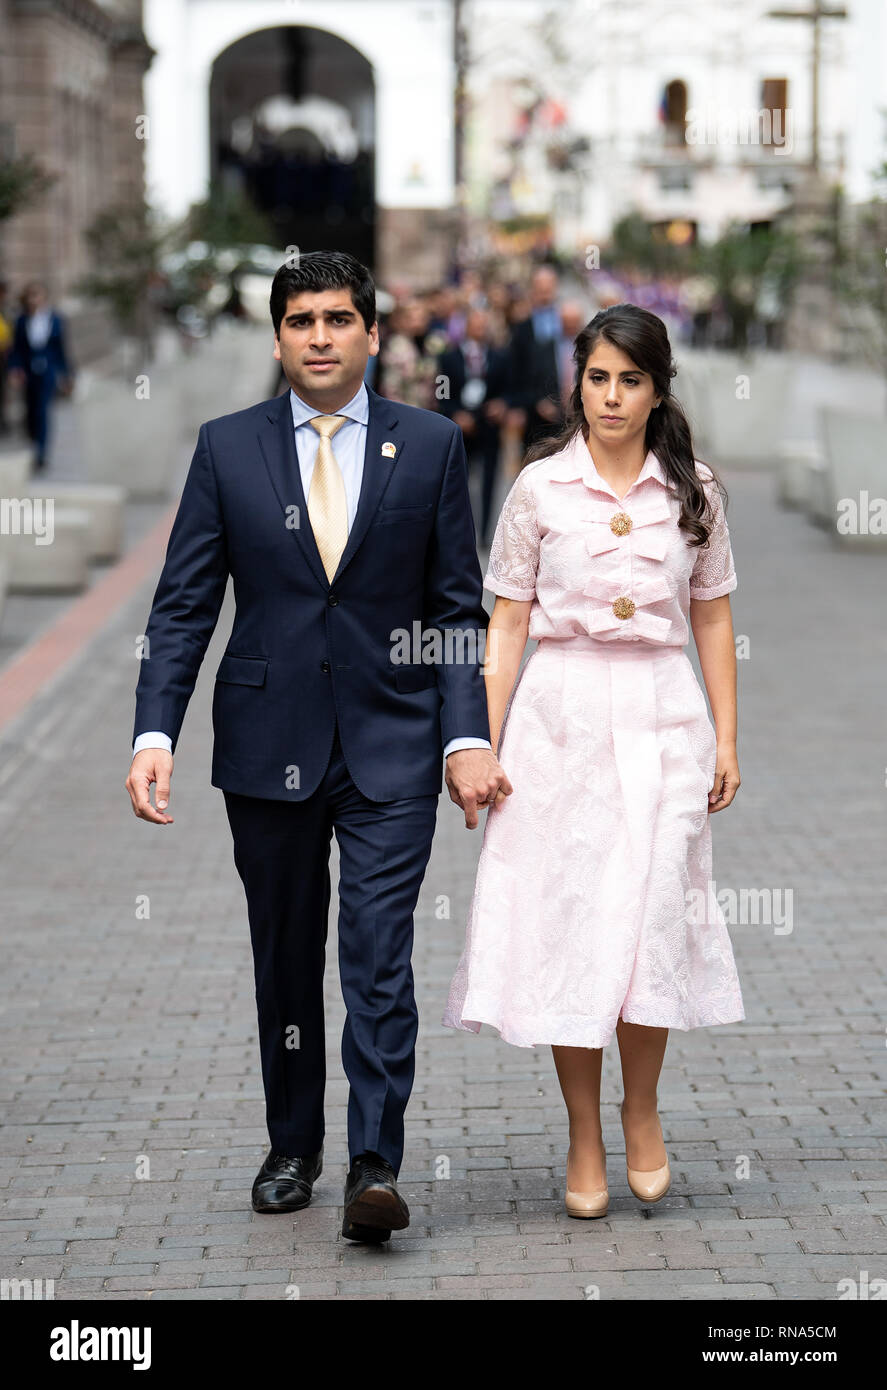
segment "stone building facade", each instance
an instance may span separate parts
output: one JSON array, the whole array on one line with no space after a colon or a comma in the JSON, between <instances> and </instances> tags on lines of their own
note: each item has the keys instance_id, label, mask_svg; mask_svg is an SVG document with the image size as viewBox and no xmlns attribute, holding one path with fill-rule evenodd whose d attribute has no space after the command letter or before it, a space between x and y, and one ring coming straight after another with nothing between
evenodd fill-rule
<instances>
[{"instance_id":1,"label":"stone building facade","mask_svg":"<svg viewBox=\"0 0 887 1390\"><path fill-rule=\"evenodd\" d=\"M142 30L142 0L0 0L0 159L32 153L46 172L57 176L46 192L0 225L0 274L8 281L14 298L28 278L45 280L52 296L68 313L74 350L80 360L107 350L108 327L104 311L81 301L73 288L89 266L89 248L82 234L98 211L144 197L144 140L139 137L139 119L144 113L143 78L153 55Z\"/></svg>"}]
</instances>

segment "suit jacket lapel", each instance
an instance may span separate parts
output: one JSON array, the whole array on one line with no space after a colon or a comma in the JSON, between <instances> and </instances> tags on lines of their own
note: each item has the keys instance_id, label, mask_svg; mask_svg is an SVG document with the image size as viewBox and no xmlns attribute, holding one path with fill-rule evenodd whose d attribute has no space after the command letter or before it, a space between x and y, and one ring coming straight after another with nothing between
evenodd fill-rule
<instances>
[{"instance_id":1,"label":"suit jacket lapel","mask_svg":"<svg viewBox=\"0 0 887 1390\"><path fill-rule=\"evenodd\" d=\"M285 516L289 518L288 507L298 506L298 527L289 526L305 560L324 590L331 587L323 567L310 521L298 460L288 389L270 402L258 432L259 444L274 490ZM357 512L332 583L335 583L353 557L363 540L396 465L406 447L402 430L397 428L398 416L394 404L367 387L369 407L363 474ZM397 450L392 458L382 454L382 443L392 442Z\"/></svg>"}]
</instances>

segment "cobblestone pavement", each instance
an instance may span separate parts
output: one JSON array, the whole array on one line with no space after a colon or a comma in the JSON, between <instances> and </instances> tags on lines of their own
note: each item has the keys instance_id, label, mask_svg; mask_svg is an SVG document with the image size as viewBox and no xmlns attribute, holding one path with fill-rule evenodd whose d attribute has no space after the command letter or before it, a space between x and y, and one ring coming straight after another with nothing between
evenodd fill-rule
<instances>
[{"instance_id":1,"label":"cobblestone pavement","mask_svg":"<svg viewBox=\"0 0 887 1390\"><path fill-rule=\"evenodd\" d=\"M154 580L144 586L0 740L0 768L8 768L0 811L4 912L1 1275L53 1279L56 1299L265 1299L304 1298L836 1300L842 1278L860 1283L887 1275L887 1171L883 1161L885 755L883 737L885 632L870 596L884 592L885 558L834 551L829 536L777 507L764 472L726 474L739 588L733 597L736 628L751 644L740 668L742 789L734 807L714 820L716 887L780 891L780 922L732 926L748 1016L743 1024L671 1034L659 1096L674 1178L668 1199L646 1210L627 1191L618 1114L619 1076L615 1043L604 1060L605 1128L612 1200L606 1221L572 1222L562 1210L567 1129L549 1049L510 1048L486 1028L479 1037L441 1028L439 1014L461 944L481 832L468 832L445 794L416 922L415 966L422 1023L402 1178L413 1224L382 1251L348 1245L339 1235L345 1157L345 1088L337 1045L342 1022L331 925L327 1163L310 1208L292 1218L254 1215L248 1189L266 1148L246 913L220 792L210 787L210 705L214 672L231 624L230 592L177 748L169 830L135 821L125 791L136 675L134 641L145 625Z\"/></svg>"}]
</instances>

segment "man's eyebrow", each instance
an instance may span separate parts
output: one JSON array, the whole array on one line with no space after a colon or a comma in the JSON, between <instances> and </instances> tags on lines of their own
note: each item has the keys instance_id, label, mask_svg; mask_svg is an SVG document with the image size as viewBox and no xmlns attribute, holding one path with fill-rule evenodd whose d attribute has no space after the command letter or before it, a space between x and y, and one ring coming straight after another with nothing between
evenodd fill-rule
<instances>
[{"instance_id":1,"label":"man's eyebrow","mask_svg":"<svg viewBox=\"0 0 887 1390\"><path fill-rule=\"evenodd\" d=\"M322 311L327 316L354 316L357 311L350 307L342 307L340 308L332 308ZM304 310L292 311L286 315L287 318L307 317L312 315L313 311L305 309Z\"/></svg>"}]
</instances>

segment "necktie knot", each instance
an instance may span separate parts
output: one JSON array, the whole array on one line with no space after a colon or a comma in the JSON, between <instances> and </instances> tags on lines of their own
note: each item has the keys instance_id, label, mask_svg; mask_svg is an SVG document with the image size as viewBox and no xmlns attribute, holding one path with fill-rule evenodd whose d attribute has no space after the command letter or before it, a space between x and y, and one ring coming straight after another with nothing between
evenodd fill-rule
<instances>
[{"instance_id":1,"label":"necktie knot","mask_svg":"<svg viewBox=\"0 0 887 1390\"><path fill-rule=\"evenodd\" d=\"M345 422L347 417L339 415L320 415L310 420L310 424L322 438L330 439Z\"/></svg>"}]
</instances>

